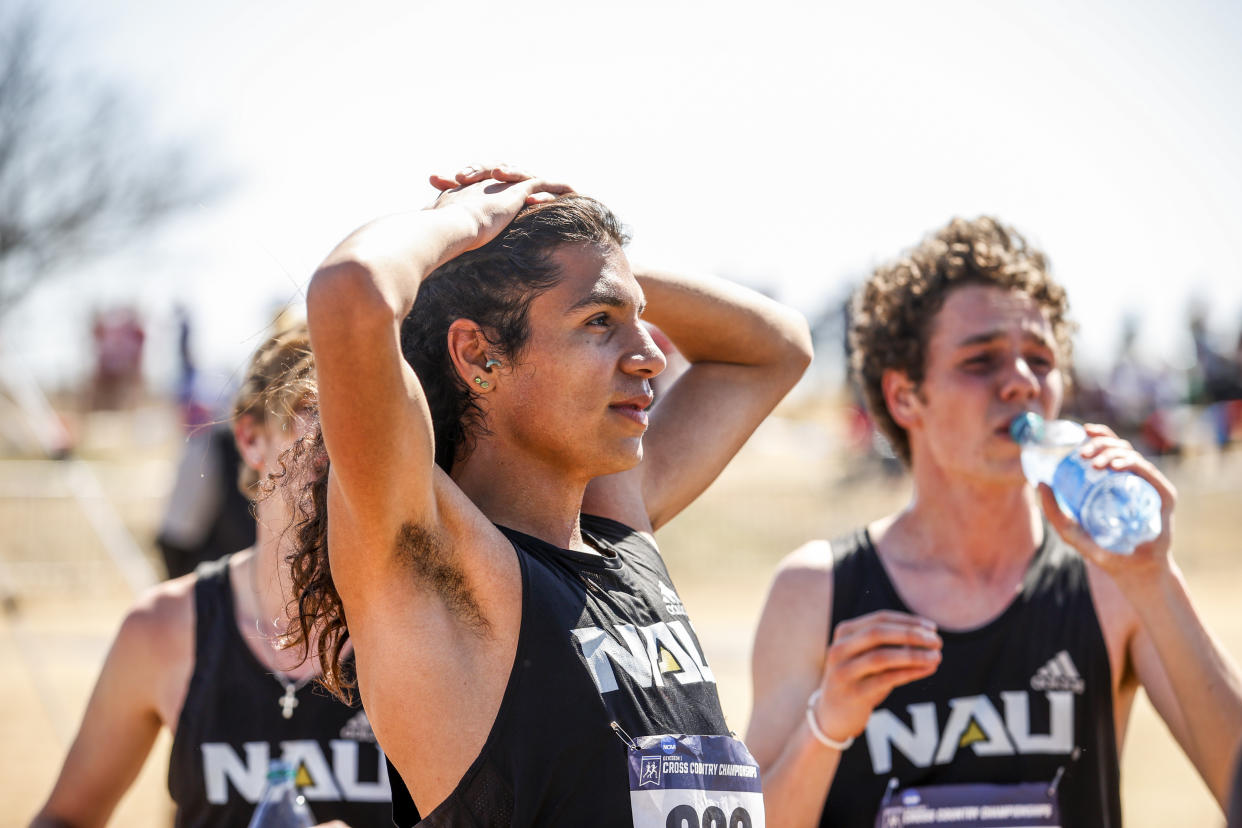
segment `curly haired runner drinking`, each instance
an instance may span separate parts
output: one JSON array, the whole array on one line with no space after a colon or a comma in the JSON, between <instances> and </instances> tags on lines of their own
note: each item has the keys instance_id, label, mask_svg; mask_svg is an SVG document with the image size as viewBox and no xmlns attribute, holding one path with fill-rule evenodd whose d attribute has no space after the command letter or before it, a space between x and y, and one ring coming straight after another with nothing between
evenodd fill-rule
<instances>
[{"instance_id":1,"label":"curly haired runner drinking","mask_svg":"<svg viewBox=\"0 0 1242 828\"><path fill-rule=\"evenodd\" d=\"M598 202L503 167L479 167L432 181L443 191L432 209L378 220L346 239L323 263L308 289L309 320L319 367L322 440L331 464L309 484L297 577L305 635L321 623L325 678L339 690L347 682L334 655L347 635L355 647L357 687L392 766L396 822L410 823L405 788L429 825L665 825L670 819L763 821L757 768L723 721L713 676L651 536L702 492L805 370L811 355L806 321L786 308L730 283L631 269L622 249L625 239L616 218ZM641 319L657 324L691 364L652 410L650 382L666 365Z\"/></svg>"},{"instance_id":2,"label":"curly haired runner drinking","mask_svg":"<svg viewBox=\"0 0 1242 828\"><path fill-rule=\"evenodd\" d=\"M1118 754L1135 693L1142 686L1219 801L1227 797L1227 768L1242 727L1242 680L1201 624L1171 554L1174 490L1158 470L1104 426L1090 426L1081 454L1099 468L1133 471L1153 484L1163 499L1163 534L1126 556L1106 552L1060 511L1046 486L1036 493L1025 481L1009 423L1024 411L1055 418L1061 404L1071 355L1066 293L1049 275L1046 259L1011 229L986 218L954 221L893 264L879 268L858 293L851 336L853 368L875 419L911 472L915 490L908 507L834 542L813 541L786 558L772 586L753 647L754 709L747 740L762 765L771 821L778 825L1119 826Z\"/></svg>"}]
</instances>

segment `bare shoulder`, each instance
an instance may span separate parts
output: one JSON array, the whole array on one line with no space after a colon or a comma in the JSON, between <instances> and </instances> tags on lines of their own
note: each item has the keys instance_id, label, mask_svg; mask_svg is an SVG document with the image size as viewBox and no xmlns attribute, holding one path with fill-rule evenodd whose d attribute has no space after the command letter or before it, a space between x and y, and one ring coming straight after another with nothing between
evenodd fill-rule
<instances>
[{"instance_id":1,"label":"bare shoulder","mask_svg":"<svg viewBox=\"0 0 1242 828\"><path fill-rule=\"evenodd\" d=\"M197 576L191 574L155 585L140 596L124 618L117 636L116 647L134 648L153 663L167 665L193 657L194 609L194 586Z\"/></svg>"},{"instance_id":2,"label":"bare shoulder","mask_svg":"<svg viewBox=\"0 0 1242 828\"><path fill-rule=\"evenodd\" d=\"M818 649L826 643L832 596L832 553L830 544L824 540L815 540L807 543L788 554L779 564L773 578L761 617L757 642L762 639L782 640L786 646L804 639Z\"/></svg>"},{"instance_id":3,"label":"bare shoulder","mask_svg":"<svg viewBox=\"0 0 1242 828\"><path fill-rule=\"evenodd\" d=\"M832 550L829 541L820 539L807 542L787 555L778 565L771 589L774 598L778 595L783 600L815 600L821 606L824 599L831 597L832 577Z\"/></svg>"}]
</instances>

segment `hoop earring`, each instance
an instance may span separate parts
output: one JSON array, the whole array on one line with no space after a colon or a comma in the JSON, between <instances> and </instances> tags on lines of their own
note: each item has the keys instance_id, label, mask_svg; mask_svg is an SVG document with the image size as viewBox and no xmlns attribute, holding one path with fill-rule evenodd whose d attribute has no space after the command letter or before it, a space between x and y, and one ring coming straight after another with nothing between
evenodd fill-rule
<instances>
[{"instance_id":1,"label":"hoop earring","mask_svg":"<svg viewBox=\"0 0 1242 828\"><path fill-rule=\"evenodd\" d=\"M501 366L502 364L500 361L493 358L488 358L485 363L484 369L490 371L493 366Z\"/></svg>"}]
</instances>

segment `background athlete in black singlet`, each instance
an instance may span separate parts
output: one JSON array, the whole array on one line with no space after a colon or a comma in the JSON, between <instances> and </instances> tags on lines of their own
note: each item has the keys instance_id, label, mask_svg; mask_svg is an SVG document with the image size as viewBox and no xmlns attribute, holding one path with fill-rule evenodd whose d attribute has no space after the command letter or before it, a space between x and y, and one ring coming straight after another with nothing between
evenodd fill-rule
<instances>
[{"instance_id":1,"label":"background athlete in black singlet","mask_svg":"<svg viewBox=\"0 0 1242 828\"><path fill-rule=\"evenodd\" d=\"M811 358L807 325L799 315L738 285L630 268L618 222L601 204L508 168L486 165L431 180L442 192L432 209L380 219L349 236L321 265L308 290L308 312L320 378L320 417L330 470L311 483L298 574L304 612L326 624L326 677L337 671L332 645L346 629L356 650L357 684L378 737L421 812L446 825L468 813L472 824L617 825L630 823L624 744L608 723L624 719L671 731L680 721L723 731L714 686L693 660L691 629L671 584L664 584L650 534L693 501L800 376ZM657 324L691 364L649 413L652 380L666 365L641 319ZM665 678L665 656L648 664L642 640L685 653L684 670ZM516 698L526 723L548 721L523 742L508 738ZM618 542L580 525L580 511L602 518ZM620 809L591 810L590 791L607 789ZM609 674L602 648L640 660ZM532 698L526 675L551 689ZM545 671L529 660L550 652Z\"/></svg>"},{"instance_id":2,"label":"background athlete in black singlet","mask_svg":"<svg viewBox=\"0 0 1242 828\"><path fill-rule=\"evenodd\" d=\"M173 732L168 785L177 808L175 825L246 828L264 784L269 759L285 755L296 767L316 818L358 828L387 825L390 807L380 754L361 707L350 708L314 687L318 666L279 646L291 597L283 557L288 550L289 503L279 493L263 497L263 481L283 468L282 457L307 428L307 409L317 391L306 323L297 323L276 333L254 354L234 403L232 421L238 448L246 467L239 485L255 502L257 543L202 570L155 586L131 609L113 643L75 739L49 799L32 823L35 828L104 825L140 770L161 727Z\"/></svg>"},{"instance_id":3,"label":"background athlete in black singlet","mask_svg":"<svg viewBox=\"0 0 1242 828\"><path fill-rule=\"evenodd\" d=\"M1229 763L1242 731L1242 678L1203 628L1171 554L1174 490L1155 468L1104 426L1089 426L1083 453L1096 466L1132 471L1153 483L1163 498L1164 532L1126 557L1097 548L1074 522L1062 515L1046 488L1037 493L1026 484L1007 425L1023 411L1056 417L1069 371L1070 342L1065 291L1050 278L1045 258L1012 230L986 218L954 221L895 263L878 269L857 295L851 338L853 365L874 418L911 471L915 493L906 508L837 543L814 542L790 555L775 578L753 649L755 704L747 741L764 770L765 795L773 825L870 825L887 793L892 807L920 808L927 790L900 797L898 788L986 783L1027 784L1034 814L1058 791L1064 825L1098 827L1119 824L1116 759L1135 692L1141 685L1220 803L1227 797ZM1005 793L961 788L935 793L989 804ZM1082 556L1069 555L1044 520Z\"/></svg>"}]
</instances>

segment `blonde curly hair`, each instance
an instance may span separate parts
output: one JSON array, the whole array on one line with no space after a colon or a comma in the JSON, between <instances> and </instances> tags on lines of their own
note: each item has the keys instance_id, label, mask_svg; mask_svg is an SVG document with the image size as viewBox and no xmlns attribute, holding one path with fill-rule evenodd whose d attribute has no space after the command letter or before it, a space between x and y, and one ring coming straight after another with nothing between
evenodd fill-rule
<instances>
[{"instance_id":1,"label":"blonde curly hair","mask_svg":"<svg viewBox=\"0 0 1242 828\"><path fill-rule=\"evenodd\" d=\"M231 419L233 423L246 416L252 417L261 425L276 425L283 429L289 428L298 412L314 405L317 395L317 385L307 323L303 321L283 322L278 319L276 331L252 356L243 381L234 398ZM237 483L243 494L252 499L260 495L260 480L256 470L242 463Z\"/></svg>"},{"instance_id":2,"label":"blonde curly hair","mask_svg":"<svg viewBox=\"0 0 1242 828\"><path fill-rule=\"evenodd\" d=\"M1017 231L986 215L972 221L956 218L895 261L878 267L854 295L849 336L851 373L862 390L871 417L906 466L910 464L910 446L907 432L893 420L883 396L882 377L887 369L902 371L916 386L923 381L926 362L926 350L934 318L953 289L966 285L985 285L1020 291L1031 297L1047 315L1058 347L1062 369L1068 380L1074 325L1068 318L1069 304L1065 289L1052 278L1047 257L1029 244Z\"/></svg>"}]
</instances>

